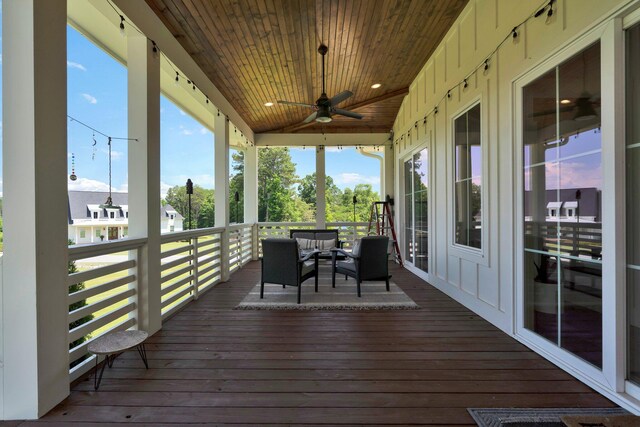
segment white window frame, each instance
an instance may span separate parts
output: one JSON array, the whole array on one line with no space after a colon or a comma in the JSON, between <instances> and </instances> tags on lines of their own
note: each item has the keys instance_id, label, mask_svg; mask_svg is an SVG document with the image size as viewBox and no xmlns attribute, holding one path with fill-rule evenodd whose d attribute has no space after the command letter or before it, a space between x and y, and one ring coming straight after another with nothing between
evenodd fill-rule
<instances>
[{"instance_id":1,"label":"white window frame","mask_svg":"<svg viewBox=\"0 0 640 427\"><path fill-rule=\"evenodd\" d=\"M449 254L484 266L489 266L488 248L490 232L489 219L489 210L488 189L490 185L489 176L488 127L488 103L484 100L488 98L483 92L464 103L449 116L448 163L449 171L447 184L449 199L447 215L449 227L448 238ZM456 229L455 212L455 121L477 105L480 105L480 113L481 167L481 248L476 248L456 243L455 238Z\"/></svg>"},{"instance_id":2,"label":"white window frame","mask_svg":"<svg viewBox=\"0 0 640 427\"><path fill-rule=\"evenodd\" d=\"M396 197L396 204L399 205L400 217L399 226L396 231L400 237L400 247L405 267L410 271L426 281L430 281L430 273L434 270L433 237L433 220L432 209L434 192L433 188L433 174L431 138L425 136L425 140L410 150L404 152L398 163L399 179L399 197ZM413 161L413 156L426 148L427 151L429 164L428 177L429 181L428 202L428 226L429 230L428 249L428 273L415 266L413 262L409 262L406 251L405 232L406 228L405 195L405 186L404 165L407 160ZM415 226L415 212L412 207L412 221ZM415 230L414 232L414 243L415 241Z\"/></svg>"},{"instance_id":3,"label":"white window frame","mask_svg":"<svg viewBox=\"0 0 640 427\"><path fill-rule=\"evenodd\" d=\"M615 147L615 137L608 140L607 135L613 133L615 113L613 115L614 91L608 93L605 86L605 80L611 76L615 76L614 69L625 65L621 62L616 65L607 61L607 50L614 50L616 43L614 25L608 20L595 26L553 52L546 58L513 81L514 141L514 157L515 231L514 235L515 261L515 305L514 331L518 339L553 362L595 388L603 391L610 390L612 384L617 384L615 388L622 387L620 375L623 371L620 366L624 353L619 352L619 343L616 343L616 334L620 333L620 319L623 318L622 340L626 329L626 317L616 312L617 305L615 300L620 298L619 290L626 286L626 281L616 284L616 277L613 266L617 255L613 251L609 252L611 233L609 225L616 220L608 218L603 208L603 251L611 262L603 265L602 319L603 331L602 370L524 327L524 268L523 264L524 244L524 213L523 140L522 129L523 99L522 92L524 87L560 64L570 59L584 49L599 41L601 50L602 138L602 161L603 171L607 170L612 162L612 152ZM609 174L603 172L603 207L607 205L607 200L618 198L620 189L614 189L611 176L614 166ZM616 288L615 293L604 289L606 283L612 283ZM621 192L624 201L624 187ZM622 257L623 264L627 258ZM605 109L608 103L609 111Z\"/></svg>"}]
</instances>

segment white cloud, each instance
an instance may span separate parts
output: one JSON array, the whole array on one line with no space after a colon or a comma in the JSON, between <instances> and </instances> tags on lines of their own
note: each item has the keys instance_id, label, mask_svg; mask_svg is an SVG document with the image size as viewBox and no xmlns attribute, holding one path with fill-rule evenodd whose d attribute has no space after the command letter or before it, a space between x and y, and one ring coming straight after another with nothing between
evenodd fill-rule
<instances>
[{"instance_id":1,"label":"white cloud","mask_svg":"<svg viewBox=\"0 0 640 427\"><path fill-rule=\"evenodd\" d=\"M342 150L338 147L332 146L327 146L326 148L325 146L325 151L328 152L338 152Z\"/></svg>"},{"instance_id":2,"label":"white cloud","mask_svg":"<svg viewBox=\"0 0 640 427\"><path fill-rule=\"evenodd\" d=\"M86 178L79 178L75 181L68 180L68 190L85 191L103 191L101 192L109 191L109 184L99 181ZM113 187L111 191L116 191Z\"/></svg>"},{"instance_id":3,"label":"white cloud","mask_svg":"<svg viewBox=\"0 0 640 427\"><path fill-rule=\"evenodd\" d=\"M172 186L162 181L161 180L160 187L161 197L162 199L166 198L167 193L170 188L172 188Z\"/></svg>"},{"instance_id":4,"label":"white cloud","mask_svg":"<svg viewBox=\"0 0 640 427\"><path fill-rule=\"evenodd\" d=\"M83 71L87 71L87 69L81 64L76 62L70 61L67 60L67 67L70 68L74 68Z\"/></svg>"},{"instance_id":5,"label":"white cloud","mask_svg":"<svg viewBox=\"0 0 640 427\"><path fill-rule=\"evenodd\" d=\"M334 178L336 183L349 186L350 185L364 184L379 185L380 183L380 176L368 176L362 175L358 173L340 173Z\"/></svg>"},{"instance_id":6,"label":"white cloud","mask_svg":"<svg viewBox=\"0 0 640 427\"><path fill-rule=\"evenodd\" d=\"M180 114L180 115L185 116L187 115L185 112L180 109L178 109L178 110Z\"/></svg>"},{"instance_id":7,"label":"white cloud","mask_svg":"<svg viewBox=\"0 0 640 427\"><path fill-rule=\"evenodd\" d=\"M117 151L112 149L111 154L112 161L113 160L117 160L121 159L124 155L124 152ZM100 151L105 154L108 154L108 149L101 149Z\"/></svg>"},{"instance_id":8,"label":"white cloud","mask_svg":"<svg viewBox=\"0 0 640 427\"><path fill-rule=\"evenodd\" d=\"M96 98L95 97L91 95L86 93L82 93L83 98L88 102L91 104L95 104L98 102Z\"/></svg>"},{"instance_id":9,"label":"white cloud","mask_svg":"<svg viewBox=\"0 0 640 427\"><path fill-rule=\"evenodd\" d=\"M200 130L200 134L204 135L208 133L210 131L204 127L203 126Z\"/></svg>"},{"instance_id":10,"label":"white cloud","mask_svg":"<svg viewBox=\"0 0 640 427\"><path fill-rule=\"evenodd\" d=\"M187 129L182 129L181 132L182 135L189 136L194 134L195 133L191 130Z\"/></svg>"}]
</instances>

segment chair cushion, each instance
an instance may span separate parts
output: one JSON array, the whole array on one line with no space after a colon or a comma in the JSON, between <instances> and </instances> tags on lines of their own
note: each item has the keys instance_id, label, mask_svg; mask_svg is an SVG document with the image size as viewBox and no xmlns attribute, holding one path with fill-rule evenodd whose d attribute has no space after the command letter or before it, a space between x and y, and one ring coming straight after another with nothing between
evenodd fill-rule
<instances>
[{"instance_id":1,"label":"chair cushion","mask_svg":"<svg viewBox=\"0 0 640 427\"><path fill-rule=\"evenodd\" d=\"M303 276L307 274L308 273L313 272L315 268L315 264L314 260L308 260L303 263L301 271L301 275Z\"/></svg>"},{"instance_id":2,"label":"chair cushion","mask_svg":"<svg viewBox=\"0 0 640 427\"><path fill-rule=\"evenodd\" d=\"M317 249L322 250L320 251L325 251L336 247L336 240L334 239L326 240L322 240L318 239L320 240L316 240L317 244Z\"/></svg>"},{"instance_id":3,"label":"chair cushion","mask_svg":"<svg viewBox=\"0 0 640 427\"><path fill-rule=\"evenodd\" d=\"M355 268L355 263L352 261L338 261L336 265L338 267L336 268L341 268L341 269L353 271L355 274L356 269Z\"/></svg>"},{"instance_id":4,"label":"chair cushion","mask_svg":"<svg viewBox=\"0 0 640 427\"><path fill-rule=\"evenodd\" d=\"M315 249L316 245L316 240L309 239L305 238L301 238L297 237L296 240L298 244L300 250L304 250Z\"/></svg>"},{"instance_id":5,"label":"chair cushion","mask_svg":"<svg viewBox=\"0 0 640 427\"><path fill-rule=\"evenodd\" d=\"M360 256L361 240L362 239L357 239L356 241L355 239L352 249L352 254L355 256Z\"/></svg>"}]
</instances>

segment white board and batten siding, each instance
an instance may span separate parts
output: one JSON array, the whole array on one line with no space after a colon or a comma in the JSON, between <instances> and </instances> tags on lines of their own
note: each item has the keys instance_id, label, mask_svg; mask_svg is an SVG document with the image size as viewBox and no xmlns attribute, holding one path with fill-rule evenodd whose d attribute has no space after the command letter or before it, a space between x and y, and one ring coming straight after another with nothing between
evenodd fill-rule
<instances>
[{"instance_id":1,"label":"white board and batten siding","mask_svg":"<svg viewBox=\"0 0 640 427\"><path fill-rule=\"evenodd\" d=\"M518 116L522 110L516 103L517 81L537 70L550 69L554 58L579 44L585 38L600 38L605 51L612 28L639 8L639 0L559 0L554 2L554 14L550 19L544 14L518 27L518 38L509 37L495 54L491 54L505 37L541 5L540 1L470 0L432 55L412 83L394 124L395 195L403 194L403 162L419 149L429 148L429 254L429 274L412 269L436 287L506 332L518 337L516 293L522 281L518 271L518 261L522 253L520 233L522 169L522 146L519 141ZM481 103L482 161L482 251L467 250L454 244L453 180L454 166L452 133L454 119L477 102ZM619 380L610 385L615 374L607 373L607 340L604 351L605 364L601 378L590 381L587 369L571 371L565 358L565 369L620 403L637 411L640 407L625 398ZM396 220L398 231L404 228L404 205L398 202ZM555 363L562 364L543 350L533 348ZM603 107L603 136L608 118ZM491 55L489 67L485 72L482 63ZM457 84L468 77L468 88ZM609 320L604 316L605 339ZM624 343L617 343L618 352L623 352ZM609 65L603 55L603 71ZM603 72L603 96L606 87ZM432 114L437 104L438 114Z\"/></svg>"}]
</instances>

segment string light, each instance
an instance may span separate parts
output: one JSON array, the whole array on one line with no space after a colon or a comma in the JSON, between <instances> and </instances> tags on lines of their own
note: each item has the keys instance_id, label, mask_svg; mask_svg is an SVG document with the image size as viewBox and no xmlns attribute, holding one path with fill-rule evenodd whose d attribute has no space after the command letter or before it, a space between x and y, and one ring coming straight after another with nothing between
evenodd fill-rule
<instances>
[{"instance_id":1,"label":"string light","mask_svg":"<svg viewBox=\"0 0 640 427\"><path fill-rule=\"evenodd\" d=\"M427 124L427 119L430 114L437 115L439 111L439 106L446 98L451 100L451 90L461 86L466 90L469 86L469 78L478 72L482 68L485 72L489 70L490 62L493 57L507 40L511 39L515 39L520 36L518 29L531 19L537 18L546 12L547 12L547 19L552 17L554 13L554 5L557 0L545 0L542 5L538 8L536 12L530 15L517 25L513 27L511 31L507 34L492 52L461 81L451 87L435 104L432 112L426 114L423 119L423 124ZM397 146L404 140L404 134L391 143ZM406 134L409 138L410 130Z\"/></svg>"},{"instance_id":2,"label":"string light","mask_svg":"<svg viewBox=\"0 0 640 427\"><path fill-rule=\"evenodd\" d=\"M154 54L157 54L158 52L157 46L155 42L156 41L152 41L152 46L153 44L152 50Z\"/></svg>"},{"instance_id":3,"label":"string light","mask_svg":"<svg viewBox=\"0 0 640 427\"><path fill-rule=\"evenodd\" d=\"M123 15L120 15L120 24L119 26L121 35L124 36L125 36L125 24L124 26L125 19Z\"/></svg>"},{"instance_id":4,"label":"string light","mask_svg":"<svg viewBox=\"0 0 640 427\"><path fill-rule=\"evenodd\" d=\"M179 74L176 70L175 84L178 85L179 83Z\"/></svg>"}]
</instances>

